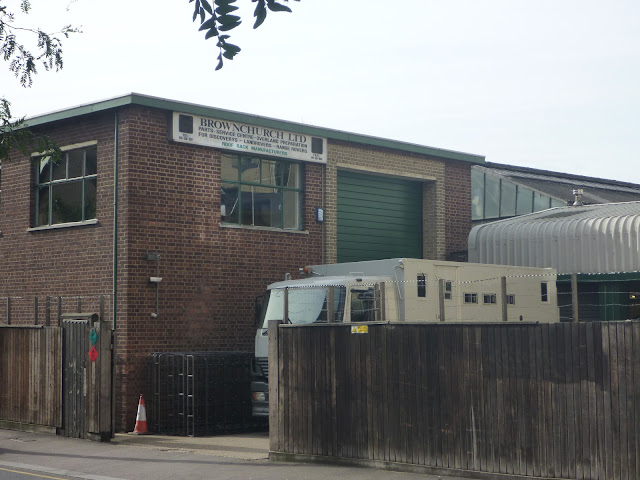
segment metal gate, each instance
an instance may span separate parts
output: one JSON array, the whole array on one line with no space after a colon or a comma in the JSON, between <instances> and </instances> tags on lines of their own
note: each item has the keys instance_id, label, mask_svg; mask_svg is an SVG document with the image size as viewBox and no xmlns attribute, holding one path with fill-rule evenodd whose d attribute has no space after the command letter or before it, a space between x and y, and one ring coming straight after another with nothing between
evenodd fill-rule
<instances>
[{"instance_id":1,"label":"metal gate","mask_svg":"<svg viewBox=\"0 0 640 480\"><path fill-rule=\"evenodd\" d=\"M62 365L63 397L62 428L59 433L67 437L106 440L111 438L111 396L112 354L112 331L108 322L100 322L97 314L76 313L78 314L64 314L62 319L63 337L63 354Z\"/></svg>"}]
</instances>

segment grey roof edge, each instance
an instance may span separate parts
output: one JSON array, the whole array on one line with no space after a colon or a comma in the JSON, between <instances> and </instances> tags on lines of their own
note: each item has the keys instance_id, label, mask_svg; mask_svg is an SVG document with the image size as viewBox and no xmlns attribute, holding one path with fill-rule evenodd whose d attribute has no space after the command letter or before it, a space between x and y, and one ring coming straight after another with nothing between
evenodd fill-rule
<instances>
[{"instance_id":1,"label":"grey roof edge","mask_svg":"<svg viewBox=\"0 0 640 480\"><path fill-rule=\"evenodd\" d=\"M530 167L519 166L489 162L485 162L482 166L488 169L501 170L526 174L534 174L546 176L559 180L576 180L604 184L608 185L626 187L637 191L640 187L640 184L633 183L597 177L593 177L561 172L538 169Z\"/></svg>"},{"instance_id":2,"label":"grey roof edge","mask_svg":"<svg viewBox=\"0 0 640 480\"><path fill-rule=\"evenodd\" d=\"M442 158L449 160L455 160L477 164L485 164L485 156L432 147L411 143L320 127L267 117L183 102L135 93L130 93L125 95L98 101L37 116L26 119L26 127L35 127L88 114L114 109L129 105L137 105L185 113L219 118L225 120L256 124L289 131L323 137L334 140L339 140L358 143L371 146L387 148Z\"/></svg>"}]
</instances>

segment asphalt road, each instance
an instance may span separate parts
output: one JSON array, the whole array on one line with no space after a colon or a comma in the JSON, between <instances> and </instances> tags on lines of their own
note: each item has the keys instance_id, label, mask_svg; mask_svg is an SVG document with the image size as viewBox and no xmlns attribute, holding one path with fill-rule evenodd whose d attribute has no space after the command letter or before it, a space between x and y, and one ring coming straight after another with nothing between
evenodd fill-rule
<instances>
[{"instance_id":1,"label":"asphalt road","mask_svg":"<svg viewBox=\"0 0 640 480\"><path fill-rule=\"evenodd\" d=\"M362 468L299 463L280 463L267 460L268 438L266 433L223 437L189 438L151 436L139 437L118 435L113 442L103 443L60 437L48 434L27 433L0 429L0 480L38 480L42 479L75 480L164 480L197 479L323 480L330 479L354 480L432 480L443 478L455 480L455 477L444 477Z\"/></svg>"}]
</instances>

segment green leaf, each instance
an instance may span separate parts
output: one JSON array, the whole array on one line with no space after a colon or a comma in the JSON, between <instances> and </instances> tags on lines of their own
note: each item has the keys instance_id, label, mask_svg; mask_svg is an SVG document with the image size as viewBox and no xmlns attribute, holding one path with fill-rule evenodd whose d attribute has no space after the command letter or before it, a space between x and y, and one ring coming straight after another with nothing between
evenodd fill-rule
<instances>
[{"instance_id":1,"label":"green leaf","mask_svg":"<svg viewBox=\"0 0 640 480\"><path fill-rule=\"evenodd\" d=\"M212 28L207 32L205 36L205 40L210 38L213 37L218 36L218 31L216 28Z\"/></svg>"},{"instance_id":2,"label":"green leaf","mask_svg":"<svg viewBox=\"0 0 640 480\"><path fill-rule=\"evenodd\" d=\"M231 5L227 5L225 6L220 6L214 11L219 15L226 15L236 10L238 10L238 7Z\"/></svg>"},{"instance_id":3,"label":"green leaf","mask_svg":"<svg viewBox=\"0 0 640 480\"><path fill-rule=\"evenodd\" d=\"M220 70L222 68L223 64L222 55L220 55L216 58L218 58L218 63L215 69L215 71Z\"/></svg>"},{"instance_id":4,"label":"green leaf","mask_svg":"<svg viewBox=\"0 0 640 480\"><path fill-rule=\"evenodd\" d=\"M218 16L217 20L219 24L225 25L238 23L239 24L241 20L239 16L233 15L223 15L219 17Z\"/></svg>"},{"instance_id":5,"label":"green leaf","mask_svg":"<svg viewBox=\"0 0 640 480\"><path fill-rule=\"evenodd\" d=\"M222 25L217 28L221 31L228 31L233 29L240 25L242 23L239 21L235 23Z\"/></svg>"},{"instance_id":6,"label":"green leaf","mask_svg":"<svg viewBox=\"0 0 640 480\"><path fill-rule=\"evenodd\" d=\"M199 29L199 31L215 28L216 26L216 17L212 17L201 25Z\"/></svg>"},{"instance_id":7,"label":"green leaf","mask_svg":"<svg viewBox=\"0 0 640 480\"><path fill-rule=\"evenodd\" d=\"M225 50L223 54L224 57L230 60L233 60L233 58L237 52L230 52Z\"/></svg>"},{"instance_id":8,"label":"green leaf","mask_svg":"<svg viewBox=\"0 0 640 480\"><path fill-rule=\"evenodd\" d=\"M226 51L234 52L234 54L235 54L241 51L241 48L236 45L228 43L226 43L225 42L224 47Z\"/></svg>"},{"instance_id":9,"label":"green leaf","mask_svg":"<svg viewBox=\"0 0 640 480\"><path fill-rule=\"evenodd\" d=\"M209 4L207 0L200 0L202 4L202 6L208 13L212 15L213 14L213 10L210 4Z\"/></svg>"},{"instance_id":10,"label":"green leaf","mask_svg":"<svg viewBox=\"0 0 640 480\"><path fill-rule=\"evenodd\" d=\"M200 0L195 0L196 3L195 4L194 12L192 21L195 21L199 13L200 9Z\"/></svg>"},{"instance_id":11,"label":"green leaf","mask_svg":"<svg viewBox=\"0 0 640 480\"><path fill-rule=\"evenodd\" d=\"M267 5L269 9L270 10L274 12L291 12L290 8L284 5L276 3L274 0L268 0Z\"/></svg>"},{"instance_id":12,"label":"green leaf","mask_svg":"<svg viewBox=\"0 0 640 480\"><path fill-rule=\"evenodd\" d=\"M266 19L267 13L265 6L264 0L258 0L258 3L254 12L254 16L256 20L253 27L255 29L259 27L264 21Z\"/></svg>"}]
</instances>

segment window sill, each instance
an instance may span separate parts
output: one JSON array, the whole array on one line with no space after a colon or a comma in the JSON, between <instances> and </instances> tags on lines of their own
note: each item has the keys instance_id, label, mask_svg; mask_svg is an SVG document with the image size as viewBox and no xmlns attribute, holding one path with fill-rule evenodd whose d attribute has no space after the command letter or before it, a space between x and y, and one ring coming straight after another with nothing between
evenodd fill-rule
<instances>
[{"instance_id":1,"label":"window sill","mask_svg":"<svg viewBox=\"0 0 640 480\"><path fill-rule=\"evenodd\" d=\"M294 230L284 229L272 227L256 226L244 225L225 223L220 223L219 227L224 228L250 230L265 231L283 233L299 234L306 235L310 234L308 230Z\"/></svg>"},{"instance_id":2,"label":"window sill","mask_svg":"<svg viewBox=\"0 0 640 480\"><path fill-rule=\"evenodd\" d=\"M78 222L73 222L50 225L38 227L32 227L27 230L29 232L33 232L53 230L76 227L92 225L96 225L99 223L97 219L90 220Z\"/></svg>"}]
</instances>

